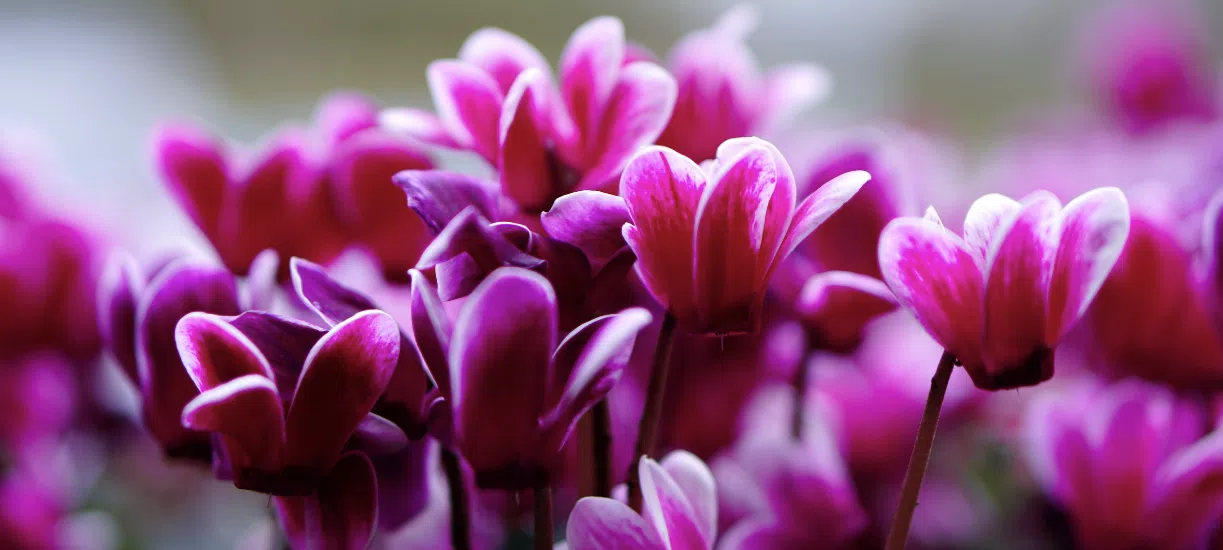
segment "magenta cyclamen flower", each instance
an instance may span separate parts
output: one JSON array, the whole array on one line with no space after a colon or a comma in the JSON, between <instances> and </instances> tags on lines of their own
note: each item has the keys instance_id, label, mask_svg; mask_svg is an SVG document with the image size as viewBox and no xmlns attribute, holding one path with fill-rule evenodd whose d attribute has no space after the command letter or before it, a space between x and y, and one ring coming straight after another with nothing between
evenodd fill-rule
<instances>
[{"instance_id":1,"label":"magenta cyclamen flower","mask_svg":"<svg viewBox=\"0 0 1223 550\"><path fill-rule=\"evenodd\" d=\"M638 464L643 497L643 509L640 515L622 502L610 498L589 497L579 500L570 515L566 535L568 550L597 550L614 548L620 550L709 550L713 548L717 530L717 497L713 475L702 461L690 453L679 451L670 454L660 463L645 456Z\"/></svg>"},{"instance_id":2,"label":"magenta cyclamen flower","mask_svg":"<svg viewBox=\"0 0 1223 550\"><path fill-rule=\"evenodd\" d=\"M671 116L676 94L675 80L664 69L647 61L633 61L627 56L623 25L615 17L600 17L583 24L574 33L560 58L558 87L543 56L525 40L500 29L488 28L476 32L464 43L456 59L434 61L426 74L438 115L411 109L391 111L383 118L387 124L433 144L475 151L499 170L502 192L528 213L547 209L555 198L572 190L599 188L613 181L637 149L655 140Z\"/></svg>"},{"instance_id":3,"label":"magenta cyclamen flower","mask_svg":"<svg viewBox=\"0 0 1223 550\"><path fill-rule=\"evenodd\" d=\"M637 271L647 288L689 332L706 334L732 334L758 331L765 289L776 267L817 227L857 192L870 176L864 172L842 174L796 205L796 182L788 164L772 144L754 137L727 140L718 148L717 159L702 166L668 148L657 146L641 151L626 168L621 181L621 190L632 220L622 228L624 237L638 258Z\"/></svg>"},{"instance_id":4,"label":"magenta cyclamen flower","mask_svg":"<svg viewBox=\"0 0 1223 550\"><path fill-rule=\"evenodd\" d=\"M573 427L583 413L606 395L622 374L637 333L652 321L645 309L635 308L587 321L558 342L558 318L556 294L543 276L521 268L500 268L482 282L463 304L453 327L434 290L419 272L413 271L412 330L437 386L431 409L431 432L446 444L456 447L474 471L479 487L515 490L529 489L546 482Z\"/></svg>"},{"instance_id":5,"label":"magenta cyclamen flower","mask_svg":"<svg viewBox=\"0 0 1223 550\"><path fill-rule=\"evenodd\" d=\"M831 87L831 78L815 65L800 63L781 66L762 74L745 40L757 24L758 15L754 9L741 5L728 11L710 28L691 33L676 44L670 53L667 66L678 82L678 94L673 115L657 142L695 160L713 159L721 142L728 139L767 132L786 118L826 97Z\"/></svg>"},{"instance_id":6,"label":"magenta cyclamen flower","mask_svg":"<svg viewBox=\"0 0 1223 550\"><path fill-rule=\"evenodd\" d=\"M1118 258L1128 236L1130 219L1126 197L1116 188L1102 188L1088 192L1063 206L1051 193L1039 191L1018 202L996 193L979 198L967 212L963 238L944 228L931 208L926 218L900 218L890 223L880 237L879 259L884 278L902 305L911 310L929 333L966 368L978 388L994 390L1033 385L1049 379L1054 373L1054 348L1086 310Z\"/></svg>"},{"instance_id":7,"label":"magenta cyclamen flower","mask_svg":"<svg viewBox=\"0 0 1223 550\"><path fill-rule=\"evenodd\" d=\"M1030 468L1047 495L1070 516L1077 548L1088 550L1134 550L1150 548L1181 550L1206 547L1206 541L1220 520L1223 504L1223 432L1205 433L1207 411L1198 403L1176 396L1168 389L1132 379L1101 388L1083 385L1042 394L1027 413L1024 436Z\"/></svg>"}]
</instances>

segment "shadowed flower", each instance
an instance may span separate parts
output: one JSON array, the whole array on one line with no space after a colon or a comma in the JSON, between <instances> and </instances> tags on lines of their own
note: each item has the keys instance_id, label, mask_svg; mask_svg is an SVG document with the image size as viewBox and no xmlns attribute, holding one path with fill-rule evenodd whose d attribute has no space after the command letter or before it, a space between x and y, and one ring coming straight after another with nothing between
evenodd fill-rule
<instances>
[{"instance_id":1,"label":"shadowed flower","mask_svg":"<svg viewBox=\"0 0 1223 550\"><path fill-rule=\"evenodd\" d=\"M358 452L350 452L342 456L319 483L312 493L302 496L276 496L274 499L280 526L292 548L311 550L365 550L376 531L379 508L377 478L369 458Z\"/></svg>"},{"instance_id":2,"label":"shadowed flower","mask_svg":"<svg viewBox=\"0 0 1223 550\"><path fill-rule=\"evenodd\" d=\"M1054 348L1087 309L1123 249L1129 230L1130 218L1125 196L1116 188L1102 188L1085 193L1063 207L1056 197L1040 190L1019 202L995 193L976 200L966 215L963 238L944 228L931 208L926 218L899 218L888 225L880 239L879 259L884 278L901 304L910 310L934 338L965 367L978 388L994 390L1034 385L1049 379L1054 373Z\"/></svg>"},{"instance_id":3,"label":"shadowed flower","mask_svg":"<svg viewBox=\"0 0 1223 550\"><path fill-rule=\"evenodd\" d=\"M524 211L534 213L548 209L555 198L575 189L598 189L613 181L637 149L654 141L670 118L676 95L675 81L664 69L650 62L633 60L627 53L622 22L614 17L598 17L576 29L560 58L558 87L542 54L522 39L501 29L486 28L473 33L462 46L457 59L438 60L429 65L427 76L437 114L411 109L384 112L384 124L436 145L474 151L499 170L501 191Z\"/></svg>"},{"instance_id":4,"label":"shadowed flower","mask_svg":"<svg viewBox=\"0 0 1223 550\"><path fill-rule=\"evenodd\" d=\"M379 311L367 311L350 318L326 331L305 323L265 313L249 312L232 318L193 312L179 321L175 335L185 368L201 393L183 409L181 419L184 427L220 435L222 459L227 461L235 487L282 496L307 496L321 487L347 447L382 455L400 450L407 441L403 433L390 422L369 413L391 379L399 353L400 334L393 318Z\"/></svg>"},{"instance_id":5,"label":"shadowed flower","mask_svg":"<svg viewBox=\"0 0 1223 550\"><path fill-rule=\"evenodd\" d=\"M767 133L786 119L826 97L831 90L831 78L820 68L812 64L798 63L781 66L762 74L754 56L744 42L757 25L758 13L752 7L741 5L727 11L709 28L691 33L678 42L670 52L667 67L677 80L678 92L674 113L657 142L697 161L715 158L718 147L723 141L737 137Z\"/></svg>"},{"instance_id":6,"label":"shadowed flower","mask_svg":"<svg viewBox=\"0 0 1223 550\"><path fill-rule=\"evenodd\" d=\"M544 481L561 457L561 449L578 419L610 390L620 378L637 333L650 323L652 317L643 309L635 308L587 321L557 343L558 314L555 291L542 276L521 268L500 268L487 278L463 304L453 327L434 290L419 272L413 271L412 331L437 385L430 407L431 432L445 444L456 447L474 471L479 487L515 490L531 488Z\"/></svg>"},{"instance_id":7,"label":"shadowed flower","mask_svg":"<svg viewBox=\"0 0 1223 550\"><path fill-rule=\"evenodd\" d=\"M632 220L623 227L623 236L638 258L637 271L648 290L692 333L721 335L754 332L759 329L765 289L776 267L817 227L857 192L870 176L864 172L851 172L840 176L797 205L795 181L788 164L774 146L756 137L728 140L719 147L717 160L701 166L670 149L656 145L641 152L628 165L621 180L621 190Z\"/></svg>"},{"instance_id":8,"label":"shadowed flower","mask_svg":"<svg viewBox=\"0 0 1223 550\"><path fill-rule=\"evenodd\" d=\"M1082 384L1041 394L1027 412L1025 422L1028 465L1046 494L1070 516L1077 545L1085 550L1131 550L1157 548L1172 550L1201 548L1223 512L1223 433L1205 433L1206 411L1200 404L1176 397L1166 389L1132 379L1104 387Z\"/></svg>"}]
</instances>

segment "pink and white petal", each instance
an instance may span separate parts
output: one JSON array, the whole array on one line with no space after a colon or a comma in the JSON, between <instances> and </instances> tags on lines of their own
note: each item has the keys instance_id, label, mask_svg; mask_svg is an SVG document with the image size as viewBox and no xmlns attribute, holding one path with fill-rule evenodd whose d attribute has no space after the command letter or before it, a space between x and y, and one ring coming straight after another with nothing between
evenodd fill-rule
<instances>
[{"instance_id":1,"label":"pink and white petal","mask_svg":"<svg viewBox=\"0 0 1223 550\"><path fill-rule=\"evenodd\" d=\"M452 328L450 320L435 289L418 270L409 271L411 281L410 328L426 369L433 378L442 397L447 399L451 397L450 373L448 358Z\"/></svg>"},{"instance_id":2,"label":"pink and white petal","mask_svg":"<svg viewBox=\"0 0 1223 550\"><path fill-rule=\"evenodd\" d=\"M332 279L321 266L301 258L294 257L290 261L290 273L294 289L300 301L329 325L333 326L363 311L374 309L378 309L368 298Z\"/></svg>"},{"instance_id":3,"label":"pink and white petal","mask_svg":"<svg viewBox=\"0 0 1223 550\"><path fill-rule=\"evenodd\" d=\"M704 531L706 518L700 517L681 488L659 463L647 457L643 457L639 463L639 474L643 499L642 514L653 526L655 530L666 543L668 548L700 549L710 547L713 541L706 538Z\"/></svg>"},{"instance_id":4,"label":"pink and white petal","mask_svg":"<svg viewBox=\"0 0 1223 550\"><path fill-rule=\"evenodd\" d=\"M847 202L855 196L859 189L871 179L871 175L863 171L852 171L839 176L826 183L806 198L797 206L787 234L771 266L771 270L776 268L793 250L825 221L835 213Z\"/></svg>"},{"instance_id":5,"label":"pink and white petal","mask_svg":"<svg viewBox=\"0 0 1223 550\"><path fill-rule=\"evenodd\" d=\"M632 225L625 225L622 233L638 259L637 269L647 287L657 299L679 316L695 311L695 297L693 286L694 237L696 224L696 214L706 180L700 168L689 159L666 147L651 147L637 154L626 168L621 179L620 193L629 209Z\"/></svg>"},{"instance_id":6,"label":"pink and white petal","mask_svg":"<svg viewBox=\"0 0 1223 550\"><path fill-rule=\"evenodd\" d=\"M806 63L794 63L773 68L764 76L764 112L755 125L758 132L765 133L773 131L789 122L791 118L808 108L823 102L831 95L833 87L833 78L827 70L817 65Z\"/></svg>"},{"instance_id":7,"label":"pink and white petal","mask_svg":"<svg viewBox=\"0 0 1223 550\"><path fill-rule=\"evenodd\" d=\"M330 94L320 102L313 116L315 131L322 137L329 147L333 147L343 141L364 130L377 126L379 111L377 104L370 98L360 93L352 91L342 91Z\"/></svg>"},{"instance_id":8,"label":"pink and white petal","mask_svg":"<svg viewBox=\"0 0 1223 550\"><path fill-rule=\"evenodd\" d=\"M392 177L392 181L404 190L410 207L435 234L441 232L450 221L466 208L470 206L487 219L500 219L499 197L496 183L464 174L439 170L405 170Z\"/></svg>"},{"instance_id":9,"label":"pink and white petal","mask_svg":"<svg viewBox=\"0 0 1223 550\"><path fill-rule=\"evenodd\" d=\"M498 85L503 94L507 94L518 75L529 69L536 69L546 75L551 74L548 62L535 47L517 35L496 27L487 27L478 30L471 34L460 48L458 55L458 59L474 64L487 72Z\"/></svg>"},{"instance_id":10,"label":"pink and white petal","mask_svg":"<svg viewBox=\"0 0 1223 550\"><path fill-rule=\"evenodd\" d=\"M440 60L432 62L427 69L427 77L434 104L440 120L456 142L472 149L491 163L496 163L498 122L504 97L496 82L479 67L459 60Z\"/></svg>"},{"instance_id":11,"label":"pink and white petal","mask_svg":"<svg viewBox=\"0 0 1223 550\"><path fill-rule=\"evenodd\" d=\"M898 303L890 288L879 279L856 273L841 271L828 271L811 278L802 288L796 307L802 322L819 341L814 345L837 351L850 351L862 342L864 328L872 320L895 309Z\"/></svg>"},{"instance_id":12,"label":"pink and white petal","mask_svg":"<svg viewBox=\"0 0 1223 550\"><path fill-rule=\"evenodd\" d=\"M438 116L431 112L422 109L412 108L392 108L383 110L379 115L378 120L380 127L392 133L401 134L428 144L449 149L460 149L466 145L456 140L447 127Z\"/></svg>"},{"instance_id":13,"label":"pink and white petal","mask_svg":"<svg viewBox=\"0 0 1223 550\"><path fill-rule=\"evenodd\" d=\"M1203 539L1212 527L1216 526L1223 509L1223 490L1218 489L1223 485L1223 435L1217 432L1174 454L1163 464L1155 480L1154 496L1148 510L1147 521L1154 525L1160 535L1159 539L1176 548L1189 547Z\"/></svg>"},{"instance_id":14,"label":"pink and white petal","mask_svg":"<svg viewBox=\"0 0 1223 550\"><path fill-rule=\"evenodd\" d=\"M97 293L98 329L106 347L133 383L139 384L139 377L137 369L136 332L137 299L144 291L145 280L134 258L123 252L116 252L109 257L100 279Z\"/></svg>"},{"instance_id":15,"label":"pink and white petal","mask_svg":"<svg viewBox=\"0 0 1223 550\"><path fill-rule=\"evenodd\" d=\"M450 378L456 434L463 455L476 472L496 471L518 465L521 458L538 453L539 420L542 415L550 382L550 356L557 344L557 309L556 296L550 284L539 274L519 268L501 268L488 277L465 302L459 314L449 352Z\"/></svg>"},{"instance_id":16,"label":"pink and white petal","mask_svg":"<svg viewBox=\"0 0 1223 550\"><path fill-rule=\"evenodd\" d=\"M277 470L285 440L285 428L280 397L273 382L268 378L251 373L228 381L203 392L184 407L182 414L183 427L223 435L227 445L226 453L240 479L240 471L246 467L268 472Z\"/></svg>"},{"instance_id":17,"label":"pink and white petal","mask_svg":"<svg viewBox=\"0 0 1223 550\"><path fill-rule=\"evenodd\" d=\"M923 219L911 218L898 218L887 225L880 236L879 261L883 277L901 305L910 310L930 335L969 369L980 368L980 350L984 280L973 254L959 237L940 226Z\"/></svg>"},{"instance_id":18,"label":"pink and white petal","mask_svg":"<svg viewBox=\"0 0 1223 550\"><path fill-rule=\"evenodd\" d=\"M1051 374L1051 346L1046 337L1049 285L1057 250L1060 203L1051 193L1039 192L1026 198L1020 211L1004 221L998 229L986 258L986 273L983 345L986 373L993 378L1017 376L1033 384Z\"/></svg>"},{"instance_id":19,"label":"pink and white petal","mask_svg":"<svg viewBox=\"0 0 1223 550\"><path fill-rule=\"evenodd\" d=\"M639 149L654 142L665 128L674 108L677 95L677 86L673 77L662 68L651 63L637 62L623 68L604 110L596 133L593 138L585 136L588 151L598 152L598 156L584 161L585 171L577 189L600 189L616 178Z\"/></svg>"},{"instance_id":20,"label":"pink and white petal","mask_svg":"<svg viewBox=\"0 0 1223 550\"><path fill-rule=\"evenodd\" d=\"M1000 237L999 230L1018 214L1024 208L1019 202L1000 194L992 193L983 196L976 200L970 207L966 215L963 231L964 240L971 250L978 255L981 265L985 266L985 260L995 238Z\"/></svg>"},{"instance_id":21,"label":"pink and white petal","mask_svg":"<svg viewBox=\"0 0 1223 550\"><path fill-rule=\"evenodd\" d=\"M521 74L507 95L500 117L499 146L497 161L502 192L517 203L520 208L539 210L546 208L551 198L564 192L555 188L551 169L555 161L554 152L549 150L547 144L550 138L547 122L548 88L545 75L538 70L530 70Z\"/></svg>"},{"instance_id":22,"label":"pink and white petal","mask_svg":"<svg viewBox=\"0 0 1223 550\"><path fill-rule=\"evenodd\" d=\"M1061 213L1060 236L1049 287L1048 325L1045 339L1051 346L1059 341L1085 312L1120 257L1129 236L1130 216L1127 201L1123 193L1117 188L1100 188L1086 193L1070 201Z\"/></svg>"},{"instance_id":23,"label":"pink and white petal","mask_svg":"<svg viewBox=\"0 0 1223 550\"><path fill-rule=\"evenodd\" d=\"M375 470L369 459L362 453L352 452L344 455L323 481L314 496L318 502L317 524L310 528L312 543L309 547L321 550L363 550L368 548L376 529L379 505Z\"/></svg>"},{"instance_id":24,"label":"pink and white petal","mask_svg":"<svg viewBox=\"0 0 1223 550\"><path fill-rule=\"evenodd\" d=\"M603 16L592 19L580 26L570 38L560 58L559 70L562 96L571 115L583 135L591 135L600 123L620 72L625 52L624 25L617 17ZM582 157L587 159L591 152L585 151Z\"/></svg>"},{"instance_id":25,"label":"pink and white petal","mask_svg":"<svg viewBox=\"0 0 1223 550\"><path fill-rule=\"evenodd\" d=\"M287 441L285 461L287 465L311 468L318 472L327 472L339 458L341 450L363 418L369 413L388 384L398 360L400 337L398 326L390 316L380 311L367 311L350 318L334 327L315 345L306 361L288 409L286 424Z\"/></svg>"},{"instance_id":26,"label":"pink and white petal","mask_svg":"<svg viewBox=\"0 0 1223 550\"><path fill-rule=\"evenodd\" d=\"M772 194L768 201L760 244L760 260L757 264L758 283L763 286L768 281L764 279L769 275L769 267L773 264L782 244L796 209L796 181L789 164L773 144L755 137L729 139L719 146L717 152L717 161L721 167L748 148L759 147L768 150L774 161L776 179Z\"/></svg>"},{"instance_id":27,"label":"pink and white petal","mask_svg":"<svg viewBox=\"0 0 1223 550\"><path fill-rule=\"evenodd\" d=\"M363 418L357 426L345 447L346 449L363 452L370 456L382 456L396 453L407 447L408 439L405 433L395 424L389 420L376 414L370 413Z\"/></svg>"},{"instance_id":28,"label":"pink and white petal","mask_svg":"<svg viewBox=\"0 0 1223 550\"><path fill-rule=\"evenodd\" d=\"M232 182L225 151L221 142L201 129L185 124L166 124L157 130L154 139L157 166L162 179L176 201L207 237L213 238L216 234L222 210Z\"/></svg>"},{"instance_id":29,"label":"pink and white petal","mask_svg":"<svg viewBox=\"0 0 1223 550\"><path fill-rule=\"evenodd\" d=\"M566 539L569 550L665 550L670 547L664 543L651 525L643 517L621 502L609 498L595 497L586 497L578 501L570 515L566 530Z\"/></svg>"},{"instance_id":30,"label":"pink and white petal","mask_svg":"<svg viewBox=\"0 0 1223 550\"><path fill-rule=\"evenodd\" d=\"M226 382L247 375L260 375L270 380L274 380L272 369L255 344L222 317L206 313L192 312L180 319L175 329L175 339L180 356L188 374L201 391L206 391Z\"/></svg>"},{"instance_id":31,"label":"pink and white petal","mask_svg":"<svg viewBox=\"0 0 1223 550\"><path fill-rule=\"evenodd\" d=\"M595 265L601 264L626 245L622 233L622 227L631 220L626 203L619 196L597 191L576 191L558 198L553 204L551 209L541 214L540 221L545 231L553 238L580 248Z\"/></svg>"},{"instance_id":32,"label":"pink and white petal","mask_svg":"<svg viewBox=\"0 0 1223 550\"><path fill-rule=\"evenodd\" d=\"M692 508L696 525L701 528L705 541L712 543L717 533L717 493L714 476L706 464L694 455L685 451L675 451L665 456L661 463L662 468L671 478L685 496Z\"/></svg>"}]
</instances>

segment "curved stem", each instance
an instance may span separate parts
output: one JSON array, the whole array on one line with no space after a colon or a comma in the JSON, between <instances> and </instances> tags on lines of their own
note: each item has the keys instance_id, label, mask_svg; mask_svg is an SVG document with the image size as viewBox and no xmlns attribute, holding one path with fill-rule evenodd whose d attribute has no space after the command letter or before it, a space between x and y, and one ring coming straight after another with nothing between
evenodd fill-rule
<instances>
[{"instance_id":1,"label":"curved stem","mask_svg":"<svg viewBox=\"0 0 1223 550\"><path fill-rule=\"evenodd\" d=\"M553 513L552 493L550 485L546 483L534 489L534 519L535 523L534 546L535 550L552 550L554 542Z\"/></svg>"},{"instance_id":2,"label":"curved stem","mask_svg":"<svg viewBox=\"0 0 1223 550\"><path fill-rule=\"evenodd\" d=\"M610 497L612 488L611 471L612 438L610 422L610 409L606 397L595 404L591 412L593 469L593 496L604 497Z\"/></svg>"},{"instance_id":3,"label":"curved stem","mask_svg":"<svg viewBox=\"0 0 1223 550\"><path fill-rule=\"evenodd\" d=\"M931 386L919 428L917 439L904 478L898 507L886 541L885 550L904 550L913 515L918 503L918 497L931 452L942 404L955 362L954 356L945 351L931 380Z\"/></svg>"},{"instance_id":4,"label":"curved stem","mask_svg":"<svg viewBox=\"0 0 1223 550\"><path fill-rule=\"evenodd\" d=\"M652 456L654 451L671 353L673 346L677 319L668 311L663 318L651 368L645 404L639 426L637 439L632 460L626 476L630 507L634 510L640 512L642 499L638 473L638 462L642 456Z\"/></svg>"},{"instance_id":5,"label":"curved stem","mask_svg":"<svg viewBox=\"0 0 1223 550\"><path fill-rule=\"evenodd\" d=\"M457 454L450 450L443 448L441 452L441 459L443 467L449 486L449 497L451 516L451 537L452 545L455 550L470 550L471 546L470 535L470 513L467 501L467 496L462 465Z\"/></svg>"}]
</instances>

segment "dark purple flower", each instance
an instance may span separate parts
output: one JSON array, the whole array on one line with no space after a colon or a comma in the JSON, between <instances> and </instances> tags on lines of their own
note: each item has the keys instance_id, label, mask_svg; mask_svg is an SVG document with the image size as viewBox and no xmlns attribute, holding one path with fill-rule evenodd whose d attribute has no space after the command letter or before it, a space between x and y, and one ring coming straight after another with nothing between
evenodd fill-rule
<instances>
[{"instance_id":1,"label":"dark purple flower","mask_svg":"<svg viewBox=\"0 0 1223 550\"><path fill-rule=\"evenodd\" d=\"M314 550L363 550L368 547L376 529L379 510L378 486L373 466L364 454L353 452L342 456L313 492L303 496L274 496L280 527L291 547Z\"/></svg>"}]
</instances>

